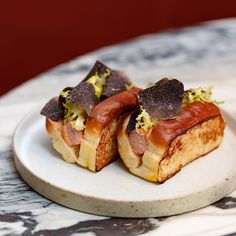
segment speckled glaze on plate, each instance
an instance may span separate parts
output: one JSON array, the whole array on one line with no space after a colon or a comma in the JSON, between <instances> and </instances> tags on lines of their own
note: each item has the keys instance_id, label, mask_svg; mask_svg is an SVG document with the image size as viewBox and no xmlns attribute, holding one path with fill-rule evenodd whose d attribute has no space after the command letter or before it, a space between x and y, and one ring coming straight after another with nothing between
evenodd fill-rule
<instances>
[{"instance_id":1,"label":"speckled glaze on plate","mask_svg":"<svg viewBox=\"0 0 236 236\"><path fill-rule=\"evenodd\" d=\"M116 161L97 173L93 173L76 165L65 163L53 149L50 141L45 129L45 118L39 115L39 109L25 117L18 126L14 134L13 140L14 158L16 167L19 173L26 183L39 193L53 201L65 206L81 211L101 215L123 217L152 217L174 215L194 210L208 205L222 198L234 190L236 186L236 163L235 159L236 131L233 122L235 122L229 114L223 113L227 123L224 140L220 147L207 155L189 164L171 179L160 185L148 182L130 174L122 164L120 160Z\"/></svg>"}]
</instances>

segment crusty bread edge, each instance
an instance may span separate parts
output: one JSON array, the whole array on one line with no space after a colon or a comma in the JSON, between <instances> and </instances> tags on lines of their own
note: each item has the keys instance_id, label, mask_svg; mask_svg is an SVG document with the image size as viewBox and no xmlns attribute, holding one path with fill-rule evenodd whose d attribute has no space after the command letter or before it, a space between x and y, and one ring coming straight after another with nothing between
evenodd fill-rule
<instances>
[{"instance_id":1,"label":"crusty bread edge","mask_svg":"<svg viewBox=\"0 0 236 236\"><path fill-rule=\"evenodd\" d=\"M203 156L217 148L222 143L224 132L225 123L221 115L219 115L196 125L190 129L185 133L178 136L170 143L168 148L164 154L162 159L159 165L158 172L158 182L163 182L171 177L181 170L182 167L195 160Z\"/></svg>"}]
</instances>

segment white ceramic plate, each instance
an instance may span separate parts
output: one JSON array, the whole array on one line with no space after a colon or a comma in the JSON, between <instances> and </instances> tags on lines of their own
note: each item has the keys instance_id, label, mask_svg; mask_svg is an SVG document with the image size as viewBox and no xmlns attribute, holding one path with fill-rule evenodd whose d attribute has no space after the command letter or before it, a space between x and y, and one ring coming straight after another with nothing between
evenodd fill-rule
<instances>
[{"instance_id":1,"label":"white ceramic plate","mask_svg":"<svg viewBox=\"0 0 236 236\"><path fill-rule=\"evenodd\" d=\"M234 126L234 120L227 114L224 115L227 121L224 140L221 146L209 154L189 164L171 179L160 185L148 182L130 174L119 160L111 164L98 173L93 173L74 164L65 163L53 149L51 143L44 127L45 119L39 115L39 111L35 111L23 119L16 129L13 140L13 146L16 168L24 180L34 189L41 194L50 199L65 206L82 211L102 215L124 217L143 217L166 216L185 212L200 208L218 200L233 191L236 186L236 158L235 154L236 138L236 130Z\"/></svg>"}]
</instances>

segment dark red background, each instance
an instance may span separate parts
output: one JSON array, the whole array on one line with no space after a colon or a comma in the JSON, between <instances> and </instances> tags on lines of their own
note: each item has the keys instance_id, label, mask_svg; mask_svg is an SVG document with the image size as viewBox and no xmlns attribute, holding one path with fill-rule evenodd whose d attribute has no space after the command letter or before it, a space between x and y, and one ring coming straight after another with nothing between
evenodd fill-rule
<instances>
[{"instance_id":1,"label":"dark red background","mask_svg":"<svg viewBox=\"0 0 236 236\"><path fill-rule=\"evenodd\" d=\"M0 6L0 65L1 79L0 94L2 94L11 88L32 77L58 64L102 46L115 43L143 34L159 31L164 29L194 24L198 22L219 18L236 16L236 1L232 0L219 1L203 0L194 1L188 0L153 0L139 1L135 0L119 1L110 0L88 1L77 0L61 1L49 0L51 1L36 1L32 0L10 1L1 1Z\"/></svg>"}]
</instances>

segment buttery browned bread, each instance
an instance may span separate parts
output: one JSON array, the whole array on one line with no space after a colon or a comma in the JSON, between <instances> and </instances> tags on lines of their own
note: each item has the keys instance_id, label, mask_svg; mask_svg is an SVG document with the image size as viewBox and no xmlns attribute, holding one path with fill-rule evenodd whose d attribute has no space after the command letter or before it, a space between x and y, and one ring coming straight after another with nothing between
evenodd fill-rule
<instances>
[{"instance_id":1,"label":"buttery browned bread","mask_svg":"<svg viewBox=\"0 0 236 236\"><path fill-rule=\"evenodd\" d=\"M65 161L71 163L76 163L95 172L100 170L118 157L117 140L117 134L118 128L123 121L128 112L137 106L137 101L136 94L141 90L137 88L133 88L110 97L101 102L95 106L92 112L92 116L87 118L84 130L81 137L82 139L78 145L70 145L63 134L63 129L64 125L62 120L56 122L46 118L46 128L56 151L60 153ZM76 134L70 134L74 137ZM72 129L70 132L74 132Z\"/></svg>"},{"instance_id":2,"label":"buttery browned bread","mask_svg":"<svg viewBox=\"0 0 236 236\"><path fill-rule=\"evenodd\" d=\"M118 133L118 149L121 157L124 163L128 168L130 172L149 181L160 183L165 181L177 173L184 166L194 160L210 152L216 148L221 144L223 138L225 123L219 108L212 103L194 102L183 108L181 113L177 118L170 120L163 120L159 122L151 129L147 132L140 130L140 132L134 131L130 134L125 131L130 118L130 115L126 118Z\"/></svg>"}]
</instances>

